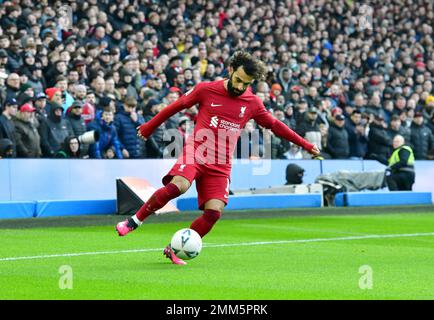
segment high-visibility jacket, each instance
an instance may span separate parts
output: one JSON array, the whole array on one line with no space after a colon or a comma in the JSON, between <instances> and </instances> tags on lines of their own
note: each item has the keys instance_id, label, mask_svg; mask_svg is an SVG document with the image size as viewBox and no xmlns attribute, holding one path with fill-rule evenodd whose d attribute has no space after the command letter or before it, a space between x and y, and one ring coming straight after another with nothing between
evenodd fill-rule
<instances>
[{"instance_id":1,"label":"high-visibility jacket","mask_svg":"<svg viewBox=\"0 0 434 320\"><path fill-rule=\"evenodd\" d=\"M403 149L407 150L410 154L407 161L407 166L413 166L414 164L415 159L413 151L409 146L404 145L394 150L394 151L390 157L388 162L388 166L391 167L397 163L401 162L400 161L400 157L399 152Z\"/></svg>"}]
</instances>

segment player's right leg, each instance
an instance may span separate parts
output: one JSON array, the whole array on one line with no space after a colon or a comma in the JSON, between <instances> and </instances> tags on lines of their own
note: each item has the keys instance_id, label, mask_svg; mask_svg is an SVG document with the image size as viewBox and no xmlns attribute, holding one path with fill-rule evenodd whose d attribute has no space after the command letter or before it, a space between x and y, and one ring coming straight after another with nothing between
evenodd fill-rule
<instances>
[{"instance_id":1,"label":"player's right leg","mask_svg":"<svg viewBox=\"0 0 434 320\"><path fill-rule=\"evenodd\" d=\"M143 206L139 209L135 215L117 224L116 229L119 235L120 236L124 236L135 229L142 224L145 219L156 211L162 208L171 200L176 198L187 191L191 185L191 183L188 178L181 176L173 176L170 181L163 187L154 192L154 193Z\"/></svg>"}]
</instances>

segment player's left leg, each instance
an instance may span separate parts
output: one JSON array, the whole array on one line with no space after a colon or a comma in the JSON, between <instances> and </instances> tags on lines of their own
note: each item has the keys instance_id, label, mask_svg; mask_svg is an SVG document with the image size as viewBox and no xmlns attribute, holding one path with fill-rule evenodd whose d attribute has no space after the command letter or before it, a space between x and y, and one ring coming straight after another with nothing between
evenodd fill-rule
<instances>
[{"instance_id":1,"label":"player's left leg","mask_svg":"<svg viewBox=\"0 0 434 320\"><path fill-rule=\"evenodd\" d=\"M204 210L204 213L195 220L193 222L190 227L192 229L199 233L202 238L209 232L220 218L224 208L228 201L230 180L227 175L212 171L208 171L196 179L196 186L198 194L199 209Z\"/></svg>"},{"instance_id":2,"label":"player's left leg","mask_svg":"<svg viewBox=\"0 0 434 320\"><path fill-rule=\"evenodd\" d=\"M222 200L216 199L210 199L205 203L204 208L204 213L192 222L190 228L196 231L203 238L212 228L216 222L220 219L222 211L223 211L225 204Z\"/></svg>"}]
</instances>

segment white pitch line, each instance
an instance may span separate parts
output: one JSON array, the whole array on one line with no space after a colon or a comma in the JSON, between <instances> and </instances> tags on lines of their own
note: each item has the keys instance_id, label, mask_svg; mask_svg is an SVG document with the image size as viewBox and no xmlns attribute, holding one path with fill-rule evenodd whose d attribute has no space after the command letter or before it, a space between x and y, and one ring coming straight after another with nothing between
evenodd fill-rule
<instances>
[{"instance_id":1,"label":"white pitch line","mask_svg":"<svg viewBox=\"0 0 434 320\"><path fill-rule=\"evenodd\" d=\"M204 247L209 248L226 247L249 246L267 245L278 244L307 243L319 242L338 241L358 240L375 239L394 238L413 237L434 236L434 231L429 233L396 234L371 235L353 236L329 238L304 239L290 240L272 241L250 242L223 244L204 245ZM143 249L118 250L108 251L84 252L75 253L55 254L11 257L0 258L0 262L5 261L32 260L64 257L71 257L91 255L103 255L112 254L133 253L137 253L159 251L161 251L165 248L147 248Z\"/></svg>"}]
</instances>

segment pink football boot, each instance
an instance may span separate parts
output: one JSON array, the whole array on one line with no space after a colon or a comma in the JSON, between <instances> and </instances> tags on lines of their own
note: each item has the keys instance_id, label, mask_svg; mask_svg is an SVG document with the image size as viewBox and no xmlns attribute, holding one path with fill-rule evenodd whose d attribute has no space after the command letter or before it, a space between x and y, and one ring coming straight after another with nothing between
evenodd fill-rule
<instances>
[{"instance_id":1,"label":"pink football boot","mask_svg":"<svg viewBox=\"0 0 434 320\"><path fill-rule=\"evenodd\" d=\"M133 231L137 228L137 224L135 223L133 219L130 218L118 223L115 228L119 235L120 236L124 236Z\"/></svg>"},{"instance_id":2,"label":"pink football boot","mask_svg":"<svg viewBox=\"0 0 434 320\"><path fill-rule=\"evenodd\" d=\"M170 244L164 249L164 255L171 260L173 264L182 265L186 265L187 263L181 259L176 256L171 247Z\"/></svg>"}]
</instances>

